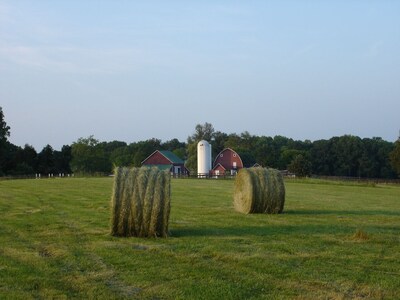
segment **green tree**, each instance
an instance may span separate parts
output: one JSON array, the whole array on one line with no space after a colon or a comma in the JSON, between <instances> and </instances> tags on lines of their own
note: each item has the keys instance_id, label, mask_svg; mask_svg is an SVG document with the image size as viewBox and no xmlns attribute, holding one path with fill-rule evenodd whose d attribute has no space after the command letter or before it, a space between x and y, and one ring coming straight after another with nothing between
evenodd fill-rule
<instances>
[{"instance_id":1,"label":"green tree","mask_svg":"<svg viewBox=\"0 0 400 300\"><path fill-rule=\"evenodd\" d=\"M173 139L168 141L167 141L161 144L161 147L165 150L171 151L171 152L177 149L185 148L186 146L187 145L183 142L181 142L176 138Z\"/></svg>"},{"instance_id":2,"label":"green tree","mask_svg":"<svg viewBox=\"0 0 400 300\"><path fill-rule=\"evenodd\" d=\"M5 121L3 111L1 106L0 108L0 143L4 143L7 142L7 139L10 135L10 127L8 126L7 125Z\"/></svg>"},{"instance_id":3,"label":"green tree","mask_svg":"<svg viewBox=\"0 0 400 300\"><path fill-rule=\"evenodd\" d=\"M38 155L35 149L31 145L25 144L24 148L19 151L20 155L18 163L16 167L17 171L15 173L19 174L20 175L28 175L33 174L37 172L37 163Z\"/></svg>"},{"instance_id":4,"label":"green tree","mask_svg":"<svg viewBox=\"0 0 400 300\"><path fill-rule=\"evenodd\" d=\"M333 139L329 140L318 140L313 142L310 152L311 161L312 165L312 172L319 175L334 176L334 165L335 157L332 149Z\"/></svg>"},{"instance_id":5,"label":"green tree","mask_svg":"<svg viewBox=\"0 0 400 300\"><path fill-rule=\"evenodd\" d=\"M390 159L390 154L393 150L395 146L393 143L385 141L381 138L377 137L371 138L364 138L362 141L363 147L362 151L362 155L359 161L360 163L360 177L377 178L395 178L396 176L394 169L392 167Z\"/></svg>"},{"instance_id":6,"label":"green tree","mask_svg":"<svg viewBox=\"0 0 400 300\"><path fill-rule=\"evenodd\" d=\"M2 175L5 170L6 158L7 150L8 138L10 135L10 127L8 126L7 125L5 121L3 111L1 106L0 108L0 176Z\"/></svg>"},{"instance_id":7,"label":"green tree","mask_svg":"<svg viewBox=\"0 0 400 300\"><path fill-rule=\"evenodd\" d=\"M38 154L37 159L38 160L37 164L37 169L39 173L44 174L56 173L55 167L55 163L54 152L53 148L49 145L46 145L40 153Z\"/></svg>"},{"instance_id":8,"label":"green tree","mask_svg":"<svg viewBox=\"0 0 400 300\"><path fill-rule=\"evenodd\" d=\"M172 152L180 158L184 160L185 160L186 156L186 144L183 142L181 142L177 139L175 138L171 140L161 144L161 147L166 150L168 150Z\"/></svg>"},{"instance_id":9,"label":"green tree","mask_svg":"<svg viewBox=\"0 0 400 300\"><path fill-rule=\"evenodd\" d=\"M311 175L311 163L306 157L301 154L297 155L297 157L296 155L290 164L289 163L288 170L293 173L297 176L300 177L305 177Z\"/></svg>"},{"instance_id":10,"label":"green tree","mask_svg":"<svg viewBox=\"0 0 400 300\"><path fill-rule=\"evenodd\" d=\"M213 139L215 130L212 124L207 122L203 124L197 124L195 128L195 132L190 136L188 138L188 143L197 142L201 140L205 140L209 142Z\"/></svg>"},{"instance_id":11,"label":"green tree","mask_svg":"<svg viewBox=\"0 0 400 300\"><path fill-rule=\"evenodd\" d=\"M255 143L253 151L255 159L256 162L261 165L265 167L276 167L277 155L275 152L275 149L273 145L273 140L271 137L261 136L262 137L258 137Z\"/></svg>"},{"instance_id":12,"label":"green tree","mask_svg":"<svg viewBox=\"0 0 400 300\"><path fill-rule=\"evenodd\" d=\"M113 151L110 155L110 160L113 166L119 166L117 167L124 166L132 166L133 162L133 155L131 149L131 147L127 146L125 147L121 147L113 150Z\"/></svg>"},{"instance_id":13,"label":"green tree","mask_svg":"<svg viewBox=\"0 0 400 300\"><path fill-rule=\"evenodd\" d=\"M279 165L280 165L282 169L284 169L288 168L289 164L291 164L294 160L294 159L300 155L304 156L305 154L305 152L301 150L291 149L290 150L287 146L283 146L281 150L281 153L279 161Z\"/></svg>"},{"instance_id":14,"label":"green tree","mask_svg":"<svg viewBox=\"0 0 400 300\"><path fill-rule=\"evenodd\" d=\"M400 138L399 140L395 142L395 146L394 150L390 153L390 160L393 168L397 173L399 177L400 175Z\"/></svg>"},{"instance_id":15,"label":"green tree","mask_svg":"<svg viewBox=\"0 0 400 300\"><path fill-rule=\"evenodd\" d=\"M334 138L335 141L332 146L333 147L334 163L334 168L335 176L345 176L360 177L360 161L362 154L362 143L360 138L356 136L349 135L345 135L338 138Z\"/></svg>"},{"instance_id":16,"label":"green tree","mask_svg":"<svg viewBox=\"0 0 400 300\"><path fill-rule=\"evenodd\" d=\"M212 147L212 151L213 157L215 157L226 147L225 144L227 140L228 136L227 134L219 131L213 133L213 140L211 141Z\"/></svg>"},{"instance_id":17,"label":"green tree","mask_svg":"<svg viewBox=\"0 0 400 300\"><path fill-rule=\"evenodd\" d=\"M224 148L230 148L236 151L238 151L239 147L240 149L242 145L242 140L240 136L239 135L235 133L232 133L228 135L224 145Z\"/></svg>"},{"instance_id":18,"label":"green tree","mask_svg":"<svg viewBox=\"0 0 400 300\"><path fill-rule=\"evenodd\" d=\"M55 167L57 173L62 173L67 174L71 173L71 169L70 164L72 157L72 147L68 145L64 145L61 150L62 151L54 151Z\"/></svg>"},{"instance_id":19,"label":"green tree","mask_svg":"<svg viewBox=\"0 0 400 300\"><path fill-rule=\"evenodd\" d=\"M133 166L138 167L142 165L143 160L144 160L155 151L161 149L161 140L153 138L148 140L139 142L134 145L133 150L134 148L133 162Z\"/></svg>"},{"instance_id":20,"label":"green tree","mask_svg":"<svg viewBox=\"0 0 400 300\"><path fill-rule=\"evenodd\" d=\"M14 171L17 167L19 163L23 162L22 161L21 156L22 148L11 143L7 141L5 147L2 152L0 156L0 160L2 160L2 168L0 172L3 175L14 175Z\"/></svg>"},{"instance_id":21,"label":"green tree","mask_svg":"<svg viewBox=\"0 0 400 300\"><path fill-rule=\"evenodd\" d=\"M87 138L80 138L72 144L71 149L71 153L72 157L71 162L71 168L73 172L88 174L92 174L98 172L104 172L104 161L105 159L104 148L99 146L99 141L92 135Z\"/></svg>"}]
</instances>

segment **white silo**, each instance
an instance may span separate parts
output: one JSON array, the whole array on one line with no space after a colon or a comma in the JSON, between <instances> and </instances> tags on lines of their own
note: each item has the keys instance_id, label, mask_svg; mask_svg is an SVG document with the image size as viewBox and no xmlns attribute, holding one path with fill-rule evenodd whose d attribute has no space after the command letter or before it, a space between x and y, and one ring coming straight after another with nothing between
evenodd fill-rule
<instances>
[{"instance_id":1,"label":"white silo","mask_svg":"<svg viewBox=\"0 0 400 300\"><path fill-rule=\"evenodd\" d=\"M211 144L204 140L202 140L198 143L197 148L197 157L198 161L197 166L198 177L207 177L209 174L210 169L211 171L211 163L212 165L211 158L212 160L211 153Z\"/></svg>"}]
</instances>

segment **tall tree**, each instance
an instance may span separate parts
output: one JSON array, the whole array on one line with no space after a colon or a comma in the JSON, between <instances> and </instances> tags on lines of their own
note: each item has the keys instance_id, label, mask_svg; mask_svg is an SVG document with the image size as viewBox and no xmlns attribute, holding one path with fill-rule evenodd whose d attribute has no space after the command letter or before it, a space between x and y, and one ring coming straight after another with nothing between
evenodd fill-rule
<instances>
[{"instance_id":1,"label":"tall tree","mask_svg":"<svg viewBox=\"0 0 400 300\"><path fill-rule=\"evenodd\" d=\"M37 169L37 157L38 155L35 149L31 145L25 144L24 148L20 150L20 160L17 165L16 168L16 174L24 175L28 175L36 173Z\"/></svg>"},{"instance_id":2,"label":"tall tree","mask_svg":"<svg viewBox=\"0 0 400 300\"><path fill-rule=\"evenodd\" d=\"M265 167L275 167L276 161L276 156L274 152L273 141L272 137L260 136L262 137L258 137L254 147L253 152L255 157L255 161L259 164Z\"/></svg>"},{"instance_id":3,"label":"tall tree","mask_svg":"<svg viewBox=\"0 0 400 300\"><path fill-rule=\"evenodd\" d=\"M80 138L72 144L71 149L72 158L71 163L71 168L73 172L83 173L87 173L92 174L96 172L104 172L103 168L104 166L104 151L103 147L97 147L99 141L92 135L87 138Z\"/></svg>"},{"instance_id":4,"label":"tall tree","mask_svg":"<svg viewBox=\"0 0 400 300\"><path fill-rule=\"evenodd\" d=\"M334 167L336 176L345 176L360 177L360 161L362 154L362 143L360 138L356 136L349 135L345 135L338 138L333 145L333 150L335 158Z\"/></svg>"},{"instance_id":5,"label":"tall tree","mask_svg":"<svg viewBox=\"0 0 400 300\"><path fill-rule=\"evenodd\" d=\"M200 141L201 140L205 140L209 142L213 139L214 132L215 132L214 128L212 124L207 122L203 124L197 124L195 128L195 132L190 136L188 138L188 143L196 142L196 143Z\"/></svg>"},{"instance_id":6,"label":"tall tree","mask_svg":"<svg viewBox=\"0 0 400 300\"><path fill-rule=\"evenodd\" d=\"M2 175L4 170L6 161L5 160L7 149L8 138L10 135L10 127L8 126L7 125L5 121L3 111L1 106L0 109L0 176Z\"/></svg>"},{"instance_id":7,"label":"tall tree","mask_svg":"<svg viewBox=\"0 0 400 300\"><path fill-rule=\"evenodd\" d=\"M215 131L213 135L214 137L212 141L211 140L212 147L212 151L213 157L215 157L226 147L225 144L227 140L228 136L227 134L219 131L216 132Z\"/></svg>"},{"instance_id":8,"label":"tall tree","mask_svg":"<svg viewBox=\"0 0 400 300\"><path fill-rule=\"evenodd\" d=\"M306 157L301 154L297 155L297 157L296 155L288 166L288 170L293 173L297 176L301 177L305 177L311 175L311 163Z\"/></svg>"},{"instance_id":9,"label":"tall tree","mask_svg":"<svg viewBox=\"0 0 400 300\"><path fill-rule=\"evenodd\" d=\"M310 151L311 162L312 166L312 173L314 174L330 176L334 175L334 163L335 159L332 148L333 140L320 140L314 141L312 147Z\"/></svg>"},{"instance_id":10,"label":"tall tree","mask_svg":"<svg viewBox=\"0 0 400 300\"><path fill-rule=\"evenodd\" d=\"M161 140L154 138L148 140L139 142L134 145L133 166L138 167L140 167L143 160L144 160L155 151L161 148Z\"/></svg>"},{"instance_id":11,"label":"tall tree","mask_svg":"<svg viewBox=\"0 0 400 300\"><path fill-rule=\"evenodd\" d=\"M394 150L390 153L390 159L393 169L395 169L399 177L400 177L400 137L399 140L395 142L395 146Z\"/></svg>"},{"instance_id":12,"label":"tall tree","mask_svg":"<svg viewBox=\"0 0 400 300\"><path fill-rule=\"evenodd\" d=\"M55 167L54 149L49 145L46 145L40 153L38 154L37 159L38 160L37 165L38 172L42 174L47 174L54 173L56 172Z\"/></svg>"},{"instance_id":13,"label":"tall tree","mask_svg":"<svg viewBox=\"0 0 400 300\"><path fill-rule=\"evenodd\" d=\"M184 160L185 160L186 156L186 145L184 142L180 142L178 139L174 138L174 139L167 141L161 144L161 147L166 150L168 150L172 152L180 158Z\"/></svg>"},{"instance_id":14,"label":"tall tree","mask_svg":"<svg viewBox=\"0 0 400 300\"><path fill-rule=\"evenodd\" d=\"M71 155L72 147L68 145L64 145L61 150L62 151L54 151L55 164L55 168L57 173L62 173L67 174L71 173L70 163L72 158L72 153Z\"/></svg>"}]
</instances>

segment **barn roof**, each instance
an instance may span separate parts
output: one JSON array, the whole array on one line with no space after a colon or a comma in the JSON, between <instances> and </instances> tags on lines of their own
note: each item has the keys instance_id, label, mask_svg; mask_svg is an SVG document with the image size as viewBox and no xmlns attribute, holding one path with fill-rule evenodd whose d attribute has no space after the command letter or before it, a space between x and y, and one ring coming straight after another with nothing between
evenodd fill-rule
<instances>
[{"instance_id":1,"label":"barn roof","mask_svg":"<svg viewBox=\"0 0 400 300\"><path fill-rule=\"evenodd\" d=\"M173 163L180 164L184 164L184 161L181 159L176 155L173 152L165 150L161 150L163 151L159 151L160 153Z\"/></svg>"},{"instance_id":2,"label":"barn roof","mask_svg":"<svg viewBox=\"0 0 400 300\"><path fill-rule=\"evenodd\" d=\"M174 154L173 152L165 150L156 150L145 159L141 162L142 164L146 161L152 156L157 153L159 153L165 157L165 158L171 162L171 164L184 164L184 161Z\"/></svg>"},{"instance_id":3,"label":"barn roof","mask_svg":"<svg viewBox=\"0 0 400 300\"><path fill-rule=\"evenodd\" d=\"M216 163L221 154L223 154L223 153L228 151L234 153L232 154L236 154L239 159L242 163L243 166L243 162L240 156L237 152L230 148L224 148L216 157L214 161L213 165L216 165Z\"/></svg>"},{"instance_id":4,"label":"barn roof","mask_svg":"<svg viewBox=\"0 0 400 300\"><path fill-rule=\"evenodd\" d=\"M222 167L224 171L225 170L227 169L220 163L218 163L218 164L214 166L212 170L214 170L218 168L218 166Z\"/></svg>"}]
</instances>

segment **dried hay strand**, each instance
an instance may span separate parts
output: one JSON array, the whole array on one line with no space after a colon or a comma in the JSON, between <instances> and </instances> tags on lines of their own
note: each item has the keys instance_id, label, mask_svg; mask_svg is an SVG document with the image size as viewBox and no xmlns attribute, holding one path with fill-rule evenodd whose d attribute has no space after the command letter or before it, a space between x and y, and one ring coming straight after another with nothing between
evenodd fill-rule
<instances>
[{"instance_id":1,"label":"dried hay strand","mask_svg":"<svg viewBox=\"0 0 400 300\"><path fill-rule=\"evenodd\" d=\"M161 233L161 236L165 236L168 235L168 229L169 219L171 207L171 191L170 187L171 183L171 177L168 175L164 175L162 180L164 188L162 190L162 199L164 199L163 204L163 212L162 216L161 214L159 215L163 217L162 218L158 223L158 227L157 231Z\"/></svg>"},{"instance_id":2,"label":"dried hay strand","mask_svg":"<svg viewBox=\"0 0 400 300\"><path fill-rule=\"evenodd\" d=\"M366 241L370 239L369 235L364 231L361 229L357 229L355 233L352 235L351 239L355 241L361 242L362 241Z\"/></svg>"},{"instance_id":3,"label":"dried hay strand","mask_svg":"<svg viewBox=\"0 0 400 300\"><path fill-rule=\"evenodd\" d=\"M118 231L119 215L119 213L121 209L121 198L119 194L120 192L122 180L121 181L122 172L123 168L116 168L114 171L115 176L114 180L112 196L111 201L111 235L117 235Z\"/></svg>"},{"instance_id":4,"label":"dried hay strand","mask_svg":"<svg viewBox=\"0 0 400 300\"><path fill-rule=\"evenodd\" d=\"M149 233L156 236L166 236L168 233L168 225L170 210L170 177L165 175L161 172L157 174L156 183L154 193L154 203L150 221Z\"/></svg>"},{"instance_id":5,"label":"dried hay strand","mask_svg":"<svg viewBox=\"0 0 400 300\"><path fill-rule=\"evenodd\" d=\"M124 236L149 237L153 236L160 237L166 237L168 233L168 225L170 201L170 177L167 171L161 171L156 168L116 168L111 203L111 235L118 236Z\"/></svg>"},{"instance_id":6,"label":"dried hay strand","mask_svg":"<svg viewBox=\"0 0 400 300\"><path fill-rule=\"evenodd\" d=\"M234 209L245 214L254 213L264 213L271 214L282 213L284 207L285 197L285 190L283 178L279 171L274 169L258 168L251 168L247 169L241 169L238 173L234 185Z\"/></svg>"},{"instance_id":7,"label":"dried hay strand","mask_svg":"<svg viewBox=\"0 0 400 300\"><path fill-rule=\"evenodd\" d=\"M114 183L113 192L111 200L111 212L112 210L111 217L111 235L118 235L122 231L119 227L121 223L120 218L121 220L121 213L123 210L123 203L124 195L123 195L125 188L126 179L125 179L128 174L128 168L116 168L114 172L115 176L114 179Z\"/></svg>"},{"instance_id":8,"label":"dried hay strand","mask_svg":"<svg viewBox=\"0 0 400 300\"><path fill-rule=\"evenodd\" d=\"M160 171L156 168L152 168L148 173L146 190L143 200L142 198L143 204L143 216L139 233L139 236L146 236L147 233L149 233L149 230L151 218L153 208L154 192L156 184L157 174Z\"/></svg>"},{"instance_id":9,"label":"dried hay strand","mask_svg":"<svg viewBox=\"0 0 400 300\"><path fill-rule=\"evenodd\" d=\"M268 184L269 191L268 202L269 204L265 212L271 214L282 213L284 207L285 197L285 188L283 180L283 177L279 171L275 169L268 169L267 171L269 175Z\"/></svg>"}]
</instances>

